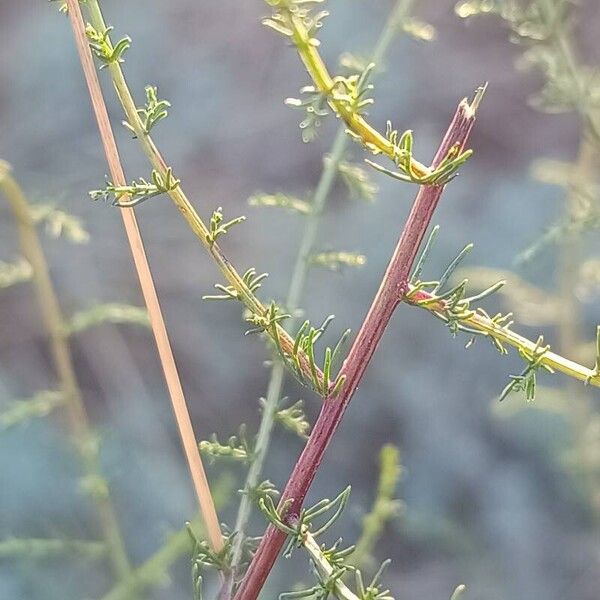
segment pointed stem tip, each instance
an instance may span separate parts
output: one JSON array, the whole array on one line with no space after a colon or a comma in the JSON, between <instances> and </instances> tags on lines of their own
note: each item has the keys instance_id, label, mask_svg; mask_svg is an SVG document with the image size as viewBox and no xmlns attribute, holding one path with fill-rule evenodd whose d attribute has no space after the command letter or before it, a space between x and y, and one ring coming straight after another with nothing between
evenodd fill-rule
<instances>
[{"instance_id":1,"label":"pointed stem tip","mask_svg":"<svg viewBox=\"0 0 600 600\"><path fill-rule=\"evenodd\" d=\"M476 90L473 99L469 105L470 111L471 109L473 117L477 111L486 92L488 86L488 82L486 82L479 86Z\"/></svg>"}]
</instances>

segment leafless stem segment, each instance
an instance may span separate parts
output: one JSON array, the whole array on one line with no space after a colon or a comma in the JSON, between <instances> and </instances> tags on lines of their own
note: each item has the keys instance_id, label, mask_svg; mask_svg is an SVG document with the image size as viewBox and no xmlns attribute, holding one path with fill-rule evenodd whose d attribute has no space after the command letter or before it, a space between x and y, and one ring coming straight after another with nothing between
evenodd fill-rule
<instances>
[{"instance_id":1,"label":"leafless stem segment","mask_svg":"<svg viewBox=\"0 0 600 600\"><path fill-rule=\"evenodd\" d=\"M443 186L429 185L420 188L395 250L370 309L360 329L340 373L346 377L346 382L337 395L326 398L312 433L293 471L282 495L280 508L286 501L290 501L287 511L286 518L292 521L298 517L304 500L325 452L353 395L356 390L394 312L407 290L411 270L421 244L443 191ZM274 526L270 526L261 542L234 600L255 600L263 586L287 536ZM432 163L432 169L439 165L453 147L464 148L474 123L477 108L483 94L482 87L470 104L466 99L460 103L450 126Z\"/></svg>"},{"instance_id":2,"label":"leafless stem segment","mask_svg":"<svg viewBox=\"0 0 600 600\"><path fill-rule=\"evenodd\" d=\"M197 445L192 425L153 280L134 212L132 208L122 208L121 212L143 294L150 318L152 328L186 457L211 545L215 551L220 551L224 545L218 519ZM126 181L120 160L117 147L86 36L83 18L78 0L67 0L69 16L86 80L113 182L117 185L126 185Z\"/></svg>"}]
</instances>

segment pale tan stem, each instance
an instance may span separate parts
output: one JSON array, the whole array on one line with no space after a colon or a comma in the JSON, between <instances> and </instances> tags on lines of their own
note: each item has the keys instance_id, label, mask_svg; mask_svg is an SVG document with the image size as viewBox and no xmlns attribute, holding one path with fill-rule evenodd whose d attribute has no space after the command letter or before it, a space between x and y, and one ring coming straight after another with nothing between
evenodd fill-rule
<instances>
[{"instance_id":1,"label":"pale tan stem","mask_svg":"<svg viewBox=\"0 0 600 600\"><path fill-rule=\"evenodd\" d=\"M216 551L223 549L223 540L217 515L200 455L168 336L147 258L133 209L125 208L121 212L127 236L131 249L151 324L181 439L211 546ZM92 103L113 182L117 185L126 185L126 181L119 157L118 150L86 37L84 23L78 0L67 0L69 15Z\"/></svg>"}]
</instances>

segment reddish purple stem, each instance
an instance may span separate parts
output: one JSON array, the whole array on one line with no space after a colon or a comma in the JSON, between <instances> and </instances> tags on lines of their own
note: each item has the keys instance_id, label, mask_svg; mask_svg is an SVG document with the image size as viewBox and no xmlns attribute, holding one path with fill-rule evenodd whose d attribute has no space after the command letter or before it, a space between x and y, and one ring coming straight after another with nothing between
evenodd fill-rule
<instances>
[{"instance_id":1,"label":"reddish purple stem","mask_svg":"<svg viewBox=\"0 0 600 600\"><path fill-rule=\"evenodd\" d=\"M390 261L376 296L341 369L341 374L346 375L346 381L337 396L326 398L307 444L298 460L282 495L281 502L292 499L286 514L286 520L291 521L299 516L304 500L325 452L353 395L356 390L394 312L406 292L412 267L444 188L438 185L427 185L420 188L394 253ZM256 600L286 539L285 533L271 525L267 530L260 544L236 595L234 600ZM453 120L432 163L432 168L437 167L456 143L464 149L475 120L476 99L472 106L464 99L459 105Z\"/></svg>"}]
</instances>

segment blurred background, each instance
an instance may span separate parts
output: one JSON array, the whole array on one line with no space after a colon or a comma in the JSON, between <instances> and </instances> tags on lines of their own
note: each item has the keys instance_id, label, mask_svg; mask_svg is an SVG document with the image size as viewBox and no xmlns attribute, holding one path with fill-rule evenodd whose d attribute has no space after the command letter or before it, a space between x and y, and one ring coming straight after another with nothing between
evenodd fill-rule
<instances>
[{"instance_id":1,"label":"blurred background","mask_svg":"<svg viewBox=\"0 0 600 600\"><path fill-rule=\"evenodd\" d=\"M352 498L338 529L350 544L360 533L361 519L373 500L380 446L398 444L404 469L397 494L404 506L377 546L376 559L393 558L386 580L397 599L444 599L462 582L471 600L591 600L600 597L600 512L598 391L571 384L564 376L542 376L534 405L515 393L499 405L497 398L510 376L524 367L513 351L504 358L482 340L471 350L428 313L400 306L327 454L309 497L315 500L353 484ZM428 163L459 101L484 81L491 82L470 143L476 154L445 193L434 222L443 226L425 274L434 278L465 243L476 243L465 266L511 271L515 287L535 285L533 306L518 296L487 301L488 313L514 308L518 330L535 339L542 330L554 348L591 365L598 313L597 236L581 230L574 262L565 265L561 244L550 244L524 264L514 260L565 215L565 189L535 180L530 166L540 159L575 161L581 137L580 120L574 112L551 114L534 109L529 98L544 85L543 73L514 68L523 53L499 18L488 16L465 21L454 14L454 0L416 0L412 14L436 27L436 39L428 43L400 34L376 83L371 119L381 130L389 117L399 129L414 129L417 157ZM262 0L221 2L104 0L106 20L134 40L124 69L140 102L145 84L154 84L173 107L153 135L202 216L222 205L226 216L248 215L248 221L225 238L224 249L241 271L253 266L271 275L261 291L264 298L284 298L303 226L302 216L247 206L248 197L259 190L310 197L338 124L328 117L315 141L303 144L297 124L303 116L282 102L309 82L295 53L279 36L259 25L268 8ZM107 170L67 18L46 1L0 2L0 151L32 203L49 203L81 218L91 238L85 245L43 236L43 246L66 314L103 302L142 304L118 210L103 202L91 203L87 191L103 187ZM86 330L72 339L76 370L90 416L101 437L100 454L131 560L140 565L194 514L195 502L151 335L146 328L108 324ZM255 432L269 374L265 344L258 336L244 337L239 305L201 301L221 276L167 197L145 202L137 212L199 440L216 431L225 440L243 422ZM0 430L0 538L94 539L98 532L93 504L79 491L80 465L65 432L64 419L58 413ZM356 331L368 309L415 194L415 188L372 173L380 189L374 204L352 199L342 183L335 186L323 219L318 249L361 252L369 263L361 269L312 270L301 306L314 323L333 313L331 340L347 327ZM0 289L0 408L56 385L49 347L30 283ZM8 600L75 600L104 597L113 584L106 566L78 553L65 557L3 552L0 540L0 598ZM335 71L342 51L369 54L392 6L391 0L328 0L330 15L320 36L324 56ZM581 0L572 11L577 57L583 64L600 65L600 12L596 0ZM264 475L282 488L301 449L302 441L278 430ZM233 523L244 469L217 462L209 468L210 481L230 490L220 511L221 521ZM277 564L262 597L273 598L308 576L307 558L299 552ZM141 598L191 599L189 556L183 555L170 570L170 579L143 592ZM0 261L13 262L20 256L13 217L5 203L0 208ZM145 160L124 129L118 133L128 177L149 176ZM311 422L319 409L315 395L288 380L285 395L304 399ZM106 73L101 74L114 124L122 119ZM261 533L264 520L255 515L253 532ZM359 162L361 149L352 146L349 153ZM560 330L575 332L568 343Z\"/></svg>"}]
</instances>

